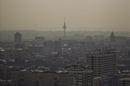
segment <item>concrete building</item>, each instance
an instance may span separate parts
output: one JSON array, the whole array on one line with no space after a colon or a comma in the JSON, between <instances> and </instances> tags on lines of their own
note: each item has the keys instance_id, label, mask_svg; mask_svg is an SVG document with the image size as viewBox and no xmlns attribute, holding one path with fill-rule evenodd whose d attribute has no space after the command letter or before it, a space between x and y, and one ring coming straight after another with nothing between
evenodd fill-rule
<instances>
[{"instance_id":1,"label":"concrete building","mask_svg":"<svg viewBox=\"0 0 130 86\"><path fill-rule=\"evenodd\" d=\"M89 52L87 55L87 61L90 67L93 71L93 75L96 76L113 75L116 73L116 54L115 50L111 49L106 49L108 48L105 49L101 48L103 49L98 49L94 51Z\"/></svg>"},{"instance_id":2,"label":"concrete building","mask_svg":"<svg viewBox=\"0 0 130 86\"><path fill-rule=\"evenodd\" d=\"M14 35L14 42L17 43L21 43L22 41L22 34L18 32L17 31Z\"/></svg>"},{"instance_id":3,"label":"concrete building","mask_svg":"<svg viewBox=\"0 0 130 86\"><path fill-rule=\"evenodd\" d=\"M68 73L65 73L61 72L63 73L49 72L29 72L26 71L22 72L12 72L15 73L11 75L13 75L12 78L12 80L13 78L12 83L13 81L12 86L74 86L73 83L73 79L70 77L69 77Z\"/></svg>"},{"instance_id":4,"label":"concrete building","mask_svg":"<svg viewBox=\"0 0 130 86\"><path fill-rule=\"evenodd\" d=\"M11 86L92 86L92 78L91 76L92 72L91 70L87 70L86 67L85 67L81 65L68 65L70 66L66 66L64 71L50 72L48 71L44 72L36 71L38 72L24 71L18 71L14 72L13 70L12 74L12 82Z\"/></svg>"},{"instance_id":5,"label":"concrete building","mask_svg":"<svg viewBox=\"0 0 130 86\"><path fill-rule=\"evenodd\" d=\"M14 38L15 48L21 48L22 46L22 34L18 32L17 31L14 35Z\"/></svg>"},{"instance_id":6,"label":"concrete building","mask_svg":"<svg viewBox=\"0 0 130 86\"><path fill-rule=\"evenodd\" d=\"M70 65L65 67L65 69L69 74L72 78L73 76L73 80L74 86L92 86L92 71L91 70L87 70L87 68L85 66L78 64L74 65Z\"/></svg>"},{"instance_id":7,"label":"concrete building","mask_svg":"<svg viewBox=\"0 0 130 86\"><path fill-rule=\"evenodd\" d=\"M119 86L130 86L130 78L122 78L118 81L120 82Z\"/></svg>"},{"instance_id":8,"label":"concrete building","mask_svg":"<svg viewBox=\"0 0 130 86\"><path fill-rule=\"evenodd\" d=\"M116 40L116 38L114 32L111 32L110 36L110 40L111 42L115 42Z\"/></svg>"},{"instance_id":9,"label":"concrete building","mask_svg":"<svg viewBox=\"0 0 130 86\"><path fill-rule=\"evenodd\" d=\"M39 37L35 37L34 44L32 44L36 47L43 47L44 46L45 38L41 36L37 36Z\"/></svg>"}]
</instances>

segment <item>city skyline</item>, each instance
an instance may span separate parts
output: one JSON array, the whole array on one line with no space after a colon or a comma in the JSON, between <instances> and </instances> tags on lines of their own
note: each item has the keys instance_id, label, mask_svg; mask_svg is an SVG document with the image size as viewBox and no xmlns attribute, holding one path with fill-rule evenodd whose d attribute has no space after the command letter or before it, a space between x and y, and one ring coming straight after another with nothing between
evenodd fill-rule
<instances>
[{"instance_id":1,"label":"city skyline","mask_svg":"<svg viewBox=\"0 0 130 86\"><path fill-rule=\"evenodd\" d=\"M0 86L130 86L130 8L130 0L0 0Z\"/></svg>"}]
</instances>

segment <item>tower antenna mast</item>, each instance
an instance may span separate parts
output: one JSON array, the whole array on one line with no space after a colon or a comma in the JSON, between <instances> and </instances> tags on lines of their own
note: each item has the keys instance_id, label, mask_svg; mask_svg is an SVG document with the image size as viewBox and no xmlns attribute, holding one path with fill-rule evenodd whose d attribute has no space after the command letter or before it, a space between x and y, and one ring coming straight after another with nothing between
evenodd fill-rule
<instances>
[{"instance_id":1,"label":"tower antenna mast","mask_svg":"<svg viewBox=\"0 0 130 86\"><path fill-rule=\"evenodd\" d=\"M66 30L67 28L65 18L64 19L64 23L63 27L64 33L64 37L66 37Z\"/></svg>"}]
</instances>

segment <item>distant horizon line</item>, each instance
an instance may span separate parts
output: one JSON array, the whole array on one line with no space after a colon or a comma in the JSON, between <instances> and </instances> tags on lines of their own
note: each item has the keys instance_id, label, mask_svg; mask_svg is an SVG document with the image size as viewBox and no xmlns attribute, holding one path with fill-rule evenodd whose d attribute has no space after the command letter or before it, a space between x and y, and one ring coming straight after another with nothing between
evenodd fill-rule
<instances>
[{"instance_id":1,"label":"distant horizon line","mask_svg":"<svg viewBox=\"0 0 130 86\"><path fill-rule=\"evenodd\" d=\"M130 31L126 31L118 30L105 30L107 31L103 30L67 30L67 32L85 32L83 31L88 32L125 32L130 33ZM14 30L0 30L0 32L11 32L24 31L33 31L40 32L38 31L47 32L63 32L63 30L24 30L26 29L21 30L17 30L13 29Z\"/></svg>"}]
</instances>

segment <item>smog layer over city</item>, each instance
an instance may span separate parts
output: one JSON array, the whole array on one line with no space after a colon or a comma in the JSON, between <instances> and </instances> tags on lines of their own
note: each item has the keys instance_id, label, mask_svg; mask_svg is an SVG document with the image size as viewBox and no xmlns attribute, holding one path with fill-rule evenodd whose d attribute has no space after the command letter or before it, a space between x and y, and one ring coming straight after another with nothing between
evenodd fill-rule
<instances>
[{"instance_id":1,"label":"smog layer over city","mask_svg":"<svg viewBox=\"0 0 130 86\"><path fill-rule=\"evenodd\" d=\"M0 0L0 86L130 86L130 0Z\"/></svg>"}]
</instances>

